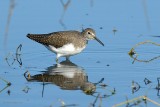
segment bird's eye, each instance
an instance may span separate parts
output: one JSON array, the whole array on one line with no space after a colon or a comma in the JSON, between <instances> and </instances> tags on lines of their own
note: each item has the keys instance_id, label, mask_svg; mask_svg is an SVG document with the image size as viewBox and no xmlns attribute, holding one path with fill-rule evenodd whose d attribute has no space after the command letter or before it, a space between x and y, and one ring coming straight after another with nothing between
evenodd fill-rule
<instances>
[{"instance_id":1,"label":"bird's eye","mask_svg":"<svg viewBox=\"0 0 160 107\"><path fill-rule=\"evenodd\" d=\"M91 34L89 31L88 34Z\"/></svg>"}]
</instances>

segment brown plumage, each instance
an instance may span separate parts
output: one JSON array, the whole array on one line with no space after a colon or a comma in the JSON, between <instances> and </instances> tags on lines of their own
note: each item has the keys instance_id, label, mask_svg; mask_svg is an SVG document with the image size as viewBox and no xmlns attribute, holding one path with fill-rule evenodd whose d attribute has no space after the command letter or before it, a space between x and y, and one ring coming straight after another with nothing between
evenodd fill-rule
<instances>
[{"instance_id":1,"label":"brown plumage","mask_svg":"<svg viewBox=\"0 0 160 107\"><path fill-rule=\"evenodd\" d=\"M74 47L84 47L82 46L86 45L87 41L81 34L81 32L75 31L61 31L59 32L55 32L47 34L28 34L27 37L37 42L47 46L50 45L54 46L55 48L59 48L66 44L71 43L72 43L76 46Z\"/></svg>"}]
</instances>

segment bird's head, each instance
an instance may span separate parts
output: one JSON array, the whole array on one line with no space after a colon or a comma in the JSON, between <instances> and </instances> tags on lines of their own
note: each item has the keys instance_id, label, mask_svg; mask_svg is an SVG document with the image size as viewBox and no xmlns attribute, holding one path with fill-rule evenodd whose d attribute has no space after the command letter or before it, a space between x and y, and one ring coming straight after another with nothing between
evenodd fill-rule
<instances>
[{"instance_id":1,"label":"bird's head","mask_svg":"<svg viewBox=\"0 0 160 107\"><path fill-rule=\"evenodd\" d=\"M82 33L87 40L95 40L99 42L103 47L104 45L96 36L96 32L91 28L87 28L83 30Z\"/></svg>"}]
</instances>

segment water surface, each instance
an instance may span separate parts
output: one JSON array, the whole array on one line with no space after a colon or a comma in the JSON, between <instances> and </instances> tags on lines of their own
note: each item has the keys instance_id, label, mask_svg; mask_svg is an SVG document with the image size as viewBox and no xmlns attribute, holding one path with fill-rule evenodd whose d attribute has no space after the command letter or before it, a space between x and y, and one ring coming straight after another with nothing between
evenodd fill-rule
<instances>
[{"instance_id":1,"label":"water surface","mask_svg":"<svg viewBox=\"0 0 160 107\"><path fill-rule=\"evenodd\" d=\"M160 32L158 28L160 27L159 23L160 15L156 12L159 8L159 1L154 1L138 0L130 1L124 0L120 1L112 0L105 0L99 1L93 0L71 1L70 2L63 17L63 6L59 0L52 1L52 0L45 1L41 0L29 1L24 1L16 0L11 17L10 21L7 41L7 45L4 46L5 30L6 25L9 12L10 0L1 1L0 5L1 9L0 27L1 31L0 42L1 40L0 52L1 58L0 56L1 63L0 78L8 81L12 84L8 87L6 81L0 80L0 104L4 107L9 107L14 106L19 107L38 106L47 107L51 106L56 107L66 105L64 106L94 107L92 106L110 107L116 104L141 96L146 96L154 101L160 103L158 90L156 88L158 84L157 79L159 76L159 54L160 47L152 44L148 44L140 45L135 49L138 55L137 59L141 61L136 61L128 55L129 50L138 43L148 40L152 41L158 44L160 39L160 38L154 36L159 36ZM104 47L95 41L90 41L86 49L81 54L71 57L71 65L64 64L64 66L60 66L56 65L55 58L56 56L41 45L28 39L26 36L29 33L47 33L64 30L77 30L81 31L82 27L85 28L90 27L96 30L97 36L105 45ZM136 106L157 106L157 105L149 101L145 104L143 100ZM22 45L21 52L19 50L18 61L13 62L16 57L16 49L21 43ZM144 81L146 78L152 82L146 85ZM65 58L60 58L60 62L64 62ZM88 89L92 89L93 93L89 93ZM155 59L148 62L142 62L151 59ZM103 83L96 84L96 83L101 81ZM6 62L5 58L9 58ZM125 104L121 106L126 106Z\"/></svg>"}]
</instances>

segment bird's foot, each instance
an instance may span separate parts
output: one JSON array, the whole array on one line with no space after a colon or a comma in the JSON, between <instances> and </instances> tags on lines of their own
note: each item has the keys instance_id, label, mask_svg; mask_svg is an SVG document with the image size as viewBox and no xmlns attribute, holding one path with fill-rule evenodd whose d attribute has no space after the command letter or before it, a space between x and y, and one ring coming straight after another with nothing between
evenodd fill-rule
<instances>
[{"instance_id":1,"label":"bird's foot","mask_svg":"<svg viewBox=\"0 0 160 107\"><path fill-rule=\"evenodd\" d=\"M66 61L69 61L70 63L70 61L69 57L66 57Z\"/></svg>"}]
</instances>

